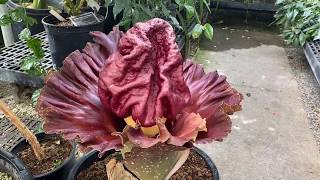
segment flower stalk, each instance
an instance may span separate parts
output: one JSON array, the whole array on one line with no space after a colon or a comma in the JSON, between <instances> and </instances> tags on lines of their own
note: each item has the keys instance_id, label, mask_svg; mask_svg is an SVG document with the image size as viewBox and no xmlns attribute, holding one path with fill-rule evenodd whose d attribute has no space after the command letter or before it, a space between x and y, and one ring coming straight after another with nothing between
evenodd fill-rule
<instances>
[{"instance_id":1,"label":"flower stalk","mask_svg":"<svg viewBox=\"0 0 320 180\"><path fill-rule=\"evenodd\" d=\"M44 151L40 145L40 144L36 137L16 115L9 109L5 103L0 100L0 111L3 112L3 113L18 130L31 146L36 157L39 161L43 159L45 156Z\"/></svg>"}]
</instances>

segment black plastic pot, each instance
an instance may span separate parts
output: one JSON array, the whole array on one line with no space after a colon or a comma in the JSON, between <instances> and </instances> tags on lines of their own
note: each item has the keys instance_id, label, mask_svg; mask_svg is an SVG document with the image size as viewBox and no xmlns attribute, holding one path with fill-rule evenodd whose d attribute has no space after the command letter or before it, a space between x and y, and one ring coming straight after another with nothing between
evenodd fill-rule
<instances>
[{"instance_id":1,"label":"black plastic pot","mask_svg":"<svg viewBox=\"0 0 320 180\"><path fill-rule=\"evenodd\" d=\"M31 17L35 19L37 22L37 24L36 24L31 27L30 28L31 33L34 34L44 31L44 28L41 22L42 19L46 16L50 15L49 10L47 9L34 9L26 8L26 14ZM18 35L25 27L26 26L22 23L24 22L16 22L11 25L15 41L18 41L19 39ZM10 0L7 2L7 6L12 10L22 6L19 4L19 0ZM59 4L58 5L58 0L46 0L46 2L48 5L57 7Z\"/></svg>"},{"instance_id":2,"label":"black plastic pot","mask_svg":"<svg viewBox=\"0 0 320 180\"><path fill-rule=\"evenodd\" d=\"M55 25L59 22L55 17L51 16L47 16L41 21L44 25L47 35L51 52L52 58L55 68L60 68L63 64L63 60L72 52L79 49L79 50L84 48L87 42L92 41L92 37L90 36L89 32L94 31L103 31L106 29L105 24L107 21L101 15L100 18L104 19L99 23L78 27L72 26L61 26ZM65 17L67 17L67 14L61 14ZM107 24L112 27L115 24Z\"/></svg>"},{"instance_id":3,"label":"black plastic pot","mask_svg":"<svg viewBox=\"0 0 320 180\"><path fill-rule=\"evenodd\" d=\"M34 179L39 180L59 180L64 179L67 177L70 170L73 166L76 160L75 154L76 152L76 147L75 143L71 143L72 147L72 150L69 156L60 166L53 170L46 173L34 176L33 177ZM23 139L12 149L12 153L16 154L21 151L27 146L29 146L29 145L25 139ZM40 142L44 140L47 140L52 138L56 136L54 135L50 135L43 133L38 133L40 134L36 134L36 136Z\"/></svg>"},{"instance_id":4,"label":"black plastic pot","mask_svg":"<svg viewBox=\"0 0 320 180\"><path fill-rule=\"evenodd\" d=\"M5 172L9 175L15 180L30 180L33 178L27 169L18 157L8 152L4 151L0 149L0 171Z\"/></svg>"},{"instance_id":5,"label":"black plastic pot","mask_svg":"<svg viewBox=\"0 0 320 180\"><path fill-rule=\"evenodd\" d=\"M78 175L81 171L86 169L90 167L94 162L101 160L114 153L116 151L109 151L101 158L98 157L98 153L99 154L97 151L93 151L85 155L79 159L71 170L68 177L68 180L75 180ZM219 180L219 174L217 169L215 165L209 156L204 152L198 148L194 147L193 150L201 156L206 162L214 177L213 180Z\"/></svg>"}]
</instances>

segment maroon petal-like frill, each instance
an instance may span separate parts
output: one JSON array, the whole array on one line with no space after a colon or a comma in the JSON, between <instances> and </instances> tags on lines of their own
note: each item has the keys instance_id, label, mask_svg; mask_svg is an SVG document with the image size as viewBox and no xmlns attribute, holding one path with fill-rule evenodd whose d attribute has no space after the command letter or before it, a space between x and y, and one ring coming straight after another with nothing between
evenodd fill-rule
<instances>
[{"instance_id":1,"label":"maroon petal-like frill","mask_svg":"<svg viewBox=\"0 0 320 180\"><path fill-rule=\"evenodd\" d=\"M171 136L167 143L178 146L181 146L190 141L195 141L199 133L203 131L207 131L206 126L206 120L199 115L199 114L185 112L183 113L178 115L172 126L171 132Z\"/></svg>"},{"instance_id":2,"label":"maroon petal-like frill","mask_svg":"<svg viewBox=\"0 0 320 180\"><path fill-rule=\"evenodd\" d=\"M143 148L148 148L157 144L158 143L163 143L167 141L171 136L164 123L158 121L157 124L159 128L159 134L155 137L149 137L143 134L143 132L139 129L129 128L126 134L130 142L134 143L134 144L139 146Z\"/></svg>"},{"instance_id":3,"label":"maroon petal-like frill","mask_svg":"<svg viewBox=\"0 0 320 180\"><path fill-rule=\"evenodd\" d=\"M149 127L155 125L157 118L165 117L169 120L174 119L184 106L188 103L190 96L189 90L183 79L182 57L175 41L175 34L173 29L168 22L156 18L143 23L138 23L132 28L127 31L120 40L118 52L112 54L105 66L100 74L99 87L99 94L103 104L114 112L120 117L124 118L131 115L138 124L144 127Z\"/></svg>"},{"instance_id":4,"label":"maroon petal-like frill","mask_svg":"<svg viewBox=\"0 0 320 180\"><path fill-rule=\"evenodd\" d=\"M231 121L229 115L242 109L240 104L243 98L241 94L231 87L229 83L226 81L226 77L220 75L216 72L211 72L206 74L201 66L192 62L188 60L184 64L183 68L184 70L184 79L186 83L189 88L191 94L191 98L190 103L183 111L186 113L195 113L199 114L202 118L206 119L206 123L207 131L203 131L199 132L196 141L202 143L209 142L213 140L222 140L231 130Z\"/></svg>"},{"instance_id":5,"label":"maroon petal-like frill","mask_svg":"<svg viewBox=\"0 0 320 180\"><path fill-rule=\"evenodd\" d=\"M45 132L50 133L61 133L65 139L79 139L81 146L86 150L94 149L98 150L102 153L110 149L122 147L121 137L112 134L121 130L126 126L122 121L118 119L110 112L105 109L100 100L98 94L98 77L101 70L110 54L116 51L117 47L117 43L120 37L120 31L116 29L107 36L99 32L93 32L92 34L97 43L88 43L82 53L79 51L72 52L64 61L63 66L58 72L53 72L49 74L46 80L45 85L38 100L37 109L39 113L45 120L44 127Z\"/></svg>"}]
</instances>

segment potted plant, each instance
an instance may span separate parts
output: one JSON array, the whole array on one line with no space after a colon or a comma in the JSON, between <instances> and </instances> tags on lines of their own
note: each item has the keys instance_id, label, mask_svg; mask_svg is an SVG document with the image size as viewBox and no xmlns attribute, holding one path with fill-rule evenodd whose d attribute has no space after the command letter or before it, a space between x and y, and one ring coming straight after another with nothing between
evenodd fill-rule
<instances>
[{"instance_id":1,"label":"potted plant","mask_svg":"<svg viewBox=\"0 0 320 180\"><path fill-rule=\"evenodd\" d=\"M19 158L13 154L0 149L0 179L8 180L13 179L30 180L33 178L32 177L27 169L23 164Z\"/></svg>"},{"instance_id":2,"label":"potted plant","mask_svg":"<svg viewBox=\"0 0 320 180\"><path fill-rule=\"evenodd\" d=\"M75 144L67 141L58 136L51 135L47 135L43 133L37 134L36 136L23 124L19 118L15 116L11 110L2 102L0 100L0 110L11 122L19 131L25 139L21 140L13 149L12 152L22 160L17 162L20 167L27 167L20 169L23 173L27 173L29 170L32 174L32 178L37 179L62 179L70 169L72 167L75 160ZM28 174L24 174L23 176L28 177Z\"/></svg>"},{"instance_id":3,"label":"potted plant","mask_svg":"<svg viewBox=\"0 0 320 180\"><path fill-rule=\"evenodd\" d=\"M69 18L70 17L78 16L87 11L82 9L86 6L87 2L86 0L64 0L64 7L68 12L61 15L67 20L65 21L58 20L55 16L48 16L43 18L42 22L45 28L48 37L49 45L54 65L57 68L61 67L62 63L66 56L75 50L83 48L88 41L92 41L92 38L89 34L89 32L94 31L110 31L115 22L112 16L108 15L104 16L96 12L95 15L99 21L87 21L87 23L77 26L74 25ZM107 14L112 14L112 11L108 11Z\"/></svg>"},{"instance_id":4,"label":"potted plant","mask_svg":"<svg viewBox=\"0 0 320 180\"><path fill-rule=\"evenodd\" d=\"M32 17L32 23L33 23L29 28L32 34L36 34L41 32L45 30L41 22L42 18L51 14L49 12L49 7L53 7L57 8L60 7L59 2L58 0L35 0L31 1L27 0L8 0L7 5L10 10L9 13L13 12L14 14L19 16L24 14L25 13L29 18L30 16L30 22ZM27 27L25 23L21 21L16 21L11 24L15 41L19 41L19 34L23 29Z\"/></svg>"},{"instance_id":5,"label":"potted plant","mask_svg":"<svg viewBox=\"0 0 320 180\"><path fill-rule=\"evenodd\" d=\"M69 140L76 139L81 150L85 152L92 150L99 150L99 157L108 154L105 160L106 167L99 170L110 179L168 179L176 175L191 156L191 165L196 161L201 161L205 164L210 164L201 158L196 158L197 154L192 148L194 143L207 143L215 140L220 141L231 131L231 120L229 115L241 109L242 95L230 86L225 77L215 72L205 73L201 66L189 60L184 61L175 40L175 34L173 28L167 21L156 18L142 23L138 23L124 34L116 28L107 35L101 32L91 32L96 43L88 43L82 51L75 51L66 58L64 64L60 70L49 75L38 99L37 110L44 119L44 129L46 133L59 133ZM193 170L188 173L181 173L180 179L197 176ZM208 176L213 177L212 173Z\"/></svg>"}]
</instances>

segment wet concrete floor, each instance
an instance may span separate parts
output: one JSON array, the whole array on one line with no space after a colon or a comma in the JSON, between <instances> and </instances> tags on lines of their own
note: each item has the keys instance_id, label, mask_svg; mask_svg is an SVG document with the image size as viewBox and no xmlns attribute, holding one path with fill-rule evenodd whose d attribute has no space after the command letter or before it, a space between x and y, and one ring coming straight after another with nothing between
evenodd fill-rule
<instances>
[{"instance_id":1,"label":"wet concrete floor","mask_svg":"<svg viewBox=\"0 0 320 180\"><path fill-rule=\"evenodd\" d=\"M239 112L232 116L233 124L231 133L224 141L199 146L211 156L219 170L222 180L249 180L268 179L311 180L320 179L320 155L311 131L308 127L307 117L300 98L297 83L291 71L282 41L275 30L269 27L231 26L221 24L215 26L215 38L212 42L205 40L201 41L201 47L196 56L196 61L204 66L207 71L217 70L221 73L227 75L229 81L233 86L244 94L243 111Z\"/></svg>"}]
</instances>

